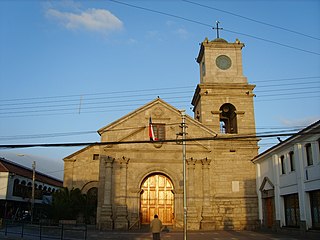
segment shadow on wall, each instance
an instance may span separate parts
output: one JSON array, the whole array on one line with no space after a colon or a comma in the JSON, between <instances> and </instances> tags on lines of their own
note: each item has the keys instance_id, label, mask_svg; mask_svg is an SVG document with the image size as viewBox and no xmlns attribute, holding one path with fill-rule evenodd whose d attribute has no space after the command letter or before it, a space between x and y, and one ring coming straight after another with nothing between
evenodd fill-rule
<instances>
[{"instance_id":1,"label":"shadow on wall","mask_svg":"<svg viewBox=\"0 0 320 240\"><path fill-rule=\"evenodd\" d=\"M244 182L244 190L241 194L241 189L238 193L238 188L233 188L234 197L227 201L230 201L229 206L224 206L224 212L222 222L224 230L253 230L258 228L258 201L256 191L256 179L249 179Z\"/></svg>"}]
</instances>

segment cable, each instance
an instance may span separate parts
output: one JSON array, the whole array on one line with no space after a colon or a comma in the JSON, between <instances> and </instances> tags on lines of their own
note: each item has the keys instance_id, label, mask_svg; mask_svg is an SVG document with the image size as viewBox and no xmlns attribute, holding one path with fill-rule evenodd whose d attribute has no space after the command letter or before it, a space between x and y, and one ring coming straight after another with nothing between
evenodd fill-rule
<instances>
[{"instance_id":1,"label":"cable","mask_svg":"<svg viewBox=\"0 0 320 240\"><path fill-rule=\"evenodd\" d=\"M290 86L295 85L293 86L300 85L316 84L320 84L320 81L313 81L311 82L306 82L290 83L274 84L265 85L261 85L257 86L258 88L273 87L278 86L276 87L281 86ZM320 88L320 85L319 86Z\"/></svg>"},{"instance_id":2,"label":"cable","mask_svg":"<svg viewBox=\"0 0 320 240\"><path fill-rule=\"evenodd\" d=\"M207 8L222 12L231 15L241 18L257 23L275 28L279 29L296 34L306 37L311 38L316 40L320 40L320 38L319 38L312 36L299 32L286 28L271 24L251 18L247 17L231 12L220 9L206 5L202 4L187 0L181 0L184 2L190 3L196 5Z\"/></svg>"},{"instance_id":3,"label":"cable","mask_svg":"<svg viewBox=\"0 0 320 240\"><path fill-rule=\"evenodd\" d=\"M280 81L292 81L296 80L309 79L320 79L320 76L310 76L308 77L300 77L290 78L274 79L257 80L253 81L254 83L259 82L271 82L275 81L279 82Z\"/></svg>"},{"instance_id":4,"label":"cable","mask_svg":"<svg viewBox=\"0 0 320 240\"><path fill-rule=\"evenodd\" d=\"M320 55L320 53L315 52L299 48L295 47L285 44L281 43L271 40L260 37L258 37L248 34L235 31L231 30L230 30L223 28L224 31L236 34L245 36L259 40L266 42L272 43L274 44L288 48L289 48L300 51L316 55Z\"/></svg>"},{"instance_id":5,"label":"cable","mask_svg":"<svg viewBox=\"0 0 320 240\"><path fill-rule=\"evenodd\" d=\"M79 110L75 108L57 109L47 110L27 111L0 113L2 119L6 118L21 117L29 117L46 116L69 115L91 114L95 113L99 113L110 112L110 108L113 108L111 112L122 112L126 111L126 112L135 110L133 109L142 106L138 104L125 104L127 105L109 106L105 106L86 108L86 110L81 109L81 113L79 113ZM317 99L320 97L319 94L315 96L299 96L306 93L306 92L302 93L295 93L297 96L295 97L287 97L267 99L262 98L269 98L269 97L282 95L283 96L291 96L291 93L285 94L265 95L257 96L259 97L253 101L257 102L283 100L289 100L312 99ZM170 104L184 104L179 106L179 105L174 107L178 108L186 108L186 104L190 106L190 99L185 101L171 101ZM118 108L120 107L131 107L129 108ZM99 110L91 110L93 109L101 109ZM104 108L106 110L100 110ZM314 93L319 93L315 92Z\"/></svg>"},{"instance_id":6,"label":"cable","mask_svg":"<svg viewBox=\"0 0 320 240\"><path fill-rule=\"evenodd\" d=\"M91 102L87 102L87 101L91 101L94 99L82 99L81 106L82 109L84 107L82 106L91 105L112 104L113 107L115 105L112 103L124 103L131 102L129 103L136 102L143 102L150 101L150 98L146 99L147 98L136 98L124 100L108 100L109 98L103 98L104 101ZM63 104L43 105L28 106L14 107L0 108L0 111L7 110L27 109L40 108L49 108L58 107L75 106L79 107L81 105L78 103L72 103L67 104ZM186 96L165 97L165 99L177 99L190 98L190 95ZM17 106L24 105L39 104L43 104L43 102L41 103L26 103L22 104L16 103L18 104L11 104L14 105L19 105ZM119 99L123 99L123 97L119 97ZM194 91L190 91L191 94ZM109 99L113 99L113 97L112 97ZM148 96L148 95L149 94L145 95ZM175 93L170 93L173 94Z\"/></svg>"},{"instance_id":7,"label":"cable","mask_svg":"<svg viewBox=\"0 0 320 240\"><path fill-rule=\"evenodd\" d=\"M255 102L259 102L274 101L292 100L308 99L317 99L319 98L320 100L320 96L318 95L316 96L308 96L292 97L281 98L265 99L256 99Z\"/></svg>"},{"instance_id":8,"label":"cable","mask_svg":"<svg viewBox=\"0 0 320 240\"><path fill-rule=\"evenodd\" d=\"M155 13L171 17L179 19L197 24L208 27L212 28L212 26L213 25L204 23L187 18L179 16L172 14L167 13L160 11L147 8L135 5L122 2L115 0L110 0L108 1L112 2L130 7L138 9ZM265 39L261 37L256 37L252 35L238 32L230 30L223 28L222 30L226 31L227 32L245 36L263 41L275 44L280 46L285 47L296 50L316 55L320 55L320 53L315 52L295 47L285 44L280 43L272 40Z\"/></svg>"},{"instance_id":9,"label":"cable","mask_svg":"<svg viewBox=\"0 0 320 240\"><path fill-rule=\"evenodd\" d=\"M79 109L80 103L59 104L47 105L41 105L47 103L68 102L72 102L79 101L79 99L75 100L71 99L66 101L62 100L56 101L28 102L20 103L14 103L4 104L1 106L8 106L0 108L0 111L13 110L17 110L22 109L24 110L29 109L50 108L65 107L69 107L73 106ZM112 106L105 105L102 107L115 107L114 103L126 103L130 100L130 103L135 102L145 102L151 99L139 98L132 98L136 96L142 96L140 95L131 95L129 96L120 96L112 97L96 98L82 99L81 104L81 109L88 109L92 107L85 107L83 106L108 104L112 103ZM260 86L258 86L257 89L283 86L299 85L303 85L318 84L319 82L311 81L313 82L291 83L280 84L274 85L275 84ZM303 88L299 87L299 88L274 89L271 91L288 91L299 90L299 92L305 89L309 89L310 87ZM190 94L185 96L165 97L165 99L190 99ZM193 91L185 91L181 92L177 92L161 93L163 96L168 95L186 93L193 93ZM259 92L261 93L266 92L270 92L270 90L255 90L255 93ZM134 99L122 100L114 100L112 101L108 99L130 98L129 97ZM17 113L15 112L1 112L4 114ZM155 94L147 94L143 96L153 95ZM93 101L102 99L105 101ZM316 86L311 86L314 88L319 88ZM22 105L32 105L30 106L20 106ZM70 108L70 110L74 110L76 108ZM11 107L17 105L20 107Z\"/></svg>"},{"instance_id":10,"label":"cable","mask_svg":"<svg viewBox=\"0 0 320 240\"><path fill-rule=\"evenodd\" d=\"M320 91L310 91L308 92L291 93L277 94L270 94L264 95L260 95L260 97L266 97L281 96L294 95L305 94L320 93Z\"/></svg>"},{"instance_id":11,"label":"cable","mask_svg":"<svg viewBox=\"0 0 320 240\"><path fill-rule=\"evenodd\" d=\"M40 97L24 98L6 99L2 99L0 100L1 102L8 101L23 101L27 100L44 99L61 98L80 97L87 96L106 95L110 95L128 93L146 92L163 90L182 89L194 87L195 86L180 86L178 87L172 87L160 88L142 89L117 91L108 92L96 93L86 93L82 94L66 95L48 96Z\"/></svg>"},{"instance_id":12,"label":"cable","mask_svg":"<svg viewBox=\"0 0 320 240\"><path fill-rule=\"evenodd\" d=\"M194 23L201 25L206 26L211 28L212 26L213 25L203 23L198 21L193 20L179 16L167 13L160 11L147 8L135 5L122 2L114 0L108 0L115 3L124 5L130 7L146 11L163 15L179 19Z\"/></svg>"},{"instance_id":13,"label":"cable","mask_svg":"<svg viewBox=\"0 0 320 240\"><path fill-rule=\"evenodd\" d=\"M80 97L89 96L108 95L123 94L124 95L117 96L122 98L125 97L133 97L138 95L125 95L123 93L127 93L148 92L155 91L154 95L169 94L174 94L171 92L163 92L159 94L158 90L159 91L165 90L182 89L190 89L190 88L194 89L194 86L181 86L177 87L156 88L148 89L140 89L132 90L114 91L108 92L92 93L88 93L69 95L44 96L40 97L24 98L5 99L1 99L1 106L10 105L30 104L37 103L61 102L71 101L75 101L79 102ZM254 80L253 83L262 82L269 82L290 81L306 79L320 79L320 76L311 76L307 77L303 77L272 79L258 80ZM75 99L68 99L48 101L35 102L21 103L17 103L17 101L41 100L47 99L66 98L71 98L74 97L78 97ZM99 98L85 98L88 99L106 99L101 97ZM3 104L3 102L15 102L13 103ZM190 92L189 90L184 92ZM272 86L276 86L279 84L274 85ZM142 96L140 94L137 96Z\"/></svg>"},{"instance_id":14,"label":"cable","mask_svg":"<svg viewBox=\"0 0 320 240\"><path fill-rule=\"evenodd\" d=\"M20 139L25 139L44 138L61 137L70 136L83 135L95 133L97 133L97 131L83 131L79 132L74 132L56 133L49 133L39 134L21 135L16 135L4 136L0 136L0 141L4 141Z\"/></svg>"},{"instance_id":15,"label":"cable","mask_svg":"<svg viewBox=\"0 0 320 240\"><path fill-rule=\"evenodd\" d=\"M124 141L120 142L116 141L104 142L90 142L68 143L55 143L33 144L8 144L0 145L0 149L17 148L45 147L73 147L86 146L90 146L97 145L95 146L112 145L137 144L146 144L144 143L152 144L156 142L163 143L168 143L173 142L177 143L182 142L182 140L172 139L166 139L168 140L154 141L147 140L133 141ZM241 140L250 139L254 140L263 138L280 137L282 136L289 137L293 135L297 135L302 136L320 134L320 131L316 131L312 133L290 133L268 134L264 134L260 135L256 134L252 134L232 136L225 137L216 135L217 136L211 137L190 138L185 139L186 142L195 141L203 141L222 140L220 141L229 140Z\"/></svg>"},{"instance_id":16,"label":"cable","mask_svg":"<svg viewBox=\"0 0 320 240\"><path fill-rule=\"evenodd\" d=\"M20 135L0 136L0 141L16 140L19 139L19 140L24 139L34 139L49 138L60 137L73 136L80 135L93 134L97 134L97 131L79 131L77 132L72 132L46 133L38 134ZM243 129L249 130L264 129L273 129L278 131L273 131L259 132L256 134L266 134L275 133L298 131L304 128L306 126L298 126L294 127L287 128L279 127L268 127L252 128L244 127ZM119 128L104 130L103 129L102 133L111 132L117 132L131 130L136 130L149 127L147 126L149 125L142 125L144 126L131 127ZM171 126L180 125L180 123L171 123L169 124L165 124L167 128L167 126Z\"/></svg>"},{"instance_id":17,"label":"cable","mask_svg":"<svg viewBox=\"0 0 320 240\"><path fill-rule=\"evenodd\" d=\"M145 104L145 102L153 99L143 98L144 96L153 96L160 93L150 93L151 89L141 89L139 90L133 90L117 92L119 95L116 96L115 92L91 93L73 95L53 96L48 96L33 98L20 99L23 103L16 99L3 100L4 104L0 105L0 115L4 118L20 117L41 116L64 115L69 115L108 112L110 108L113 111L132 111L134 107L139 107ZM318 91L306 92L300 90L319 89L316 85L318 81L311 81L320 77L314 76L305 77L278 79L261 80L257 82L270 82L277 81L277 84L258 85L253 93L259 93L258 98L255 102L264 101L284 100L313 98L318 99ZM181 86L179 87L173 87L174 91L168 91L161 92L162 96L169 96L164 98L165 101L172 99L171 104L180 104L184 109L186 105L190 105L190 98L194 90L187 90L191 86ZM293 85L292 86L304 85L309 87L291 88L282 89L277 87ZM138 95L136 94L127 95L123 94L131 92L146 92L145 95ZM80 99L73 99L74 96L88 96L88 98L82 98L80 107ZM158 88L154 90L172 90L172 88L168 87L166 88ZM260 94L263 93L269 93L271 92L282 92L278 94ZM274 99L273 96L287 96L291 96ZM258 90L262 88L273 88L273 90ZM307 80L303 82L293 82L303 79ZM175 91L177 89L187 89L184 91ZM180 96L184 93L188 93L188 95ZM279 83L279 81L286 82L290 83ZM291 97L292 94L296 95L297 97ZM97 101L102 98L105 101ZM180 95L178 96L170 96L168 95ZM36 102L34 99L41 100ZM57 103L63 103L65 104L54 104ZM297 89L297 93L293 91ZM308 97L304 95L308 93ZM312 95L317 93L317 96ZM136 98L139 96L142 98ZM44 99L50 99L47 101Z\"/></svg>"}]
</instances>

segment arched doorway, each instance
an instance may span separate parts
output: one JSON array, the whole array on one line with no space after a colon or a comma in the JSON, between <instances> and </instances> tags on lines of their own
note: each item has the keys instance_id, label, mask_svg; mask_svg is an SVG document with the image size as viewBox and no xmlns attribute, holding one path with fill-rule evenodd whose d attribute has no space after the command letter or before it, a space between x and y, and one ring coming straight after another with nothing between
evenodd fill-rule
<instances>
[{"instance_id":1,"label":"arched doorway","mask_svg":"<svg viewBox=\"0 0 320 240\"><path fill-rule=\"evenodd\" d=\"M141 220L142 224L149 224L153 218L154 214L158 214L160 218L164 225L172 225L174 216L174 200L173 185L170 179L164 175L158 173L148 176L143 182L141 188L142 189L141 194Z\"/></svg>"},{"instance_id":2,"label":"arched doorway","mask_svg":"<svg viewBox=\"0 0 320 240\"><path fill-rule=\"evenodd\" d=\"M97 203L98 189L97 187L92 187L94 188L90 188L87 193L87 214L86 219L89 224L96 224L97 207Z\"/></svg>"}]
</instances>

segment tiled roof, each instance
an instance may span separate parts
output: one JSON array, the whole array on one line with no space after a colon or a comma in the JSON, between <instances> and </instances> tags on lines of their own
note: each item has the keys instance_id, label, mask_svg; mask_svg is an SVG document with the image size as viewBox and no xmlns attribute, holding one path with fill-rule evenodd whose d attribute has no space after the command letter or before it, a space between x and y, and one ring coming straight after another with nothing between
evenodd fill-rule
<instances>
[{"instance_id":1,"label":"tiled roof","mask_svg":"<svg viewBox=\"0 0 320 240\"><path fill-rule=\"evenodd\" d=\"M0 158L0 172L6 172L13 173L17 175L32 179L33 172L32 169L23 166L8 160L4 158ZM36 171L35 178L35 180L44 183L54 186L61 187L63 186L63 181L47 175L40 172Z\"/></svg>"}]
</instances>

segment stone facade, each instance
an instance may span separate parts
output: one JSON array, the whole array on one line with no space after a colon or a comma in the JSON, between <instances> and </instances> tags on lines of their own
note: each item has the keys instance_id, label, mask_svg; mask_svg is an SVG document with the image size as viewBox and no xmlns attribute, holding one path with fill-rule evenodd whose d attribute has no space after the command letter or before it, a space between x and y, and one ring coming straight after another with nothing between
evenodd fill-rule
<instances>
[{"instance_id":1,"label":"stone facade","mask_svg":"<svg viewBox=\"0 0 320 240\"><path fill-rule=\"evenodd\" d=\"M196 139L187 143L186 161L187 171L186 183L187 193L187 226L189 230L210 229L254 229L257 223L258 213L255 178L255 167L250 160L257 155L258 148L255 136L255 128L252 90L254 86L248 84L246 79L242 74L241 50L243 46L241 42L229 43L220 39L212 41L206 39L201 45L198 61L200 68L200 83L197 87L192 102L194 106L194 118L186 115L187 139ZM155 213L159 214L159 218L166 224L178 229L183 227L183 160L181 141L174 141L181 138L177 133L181 132L181 111L158 98L99 130L101 142L118 143L87 147L65 158L65 168L64 185L68 187L78 187L85 192L91 188L98 188L97 225L100 229L132 229L148 223ZM150 116L154 125L158 125L168 142L149 142L148 126ZM231 66L219 65L215 59L222 54L231 59Z\"/></svg>"}]
</instances>

